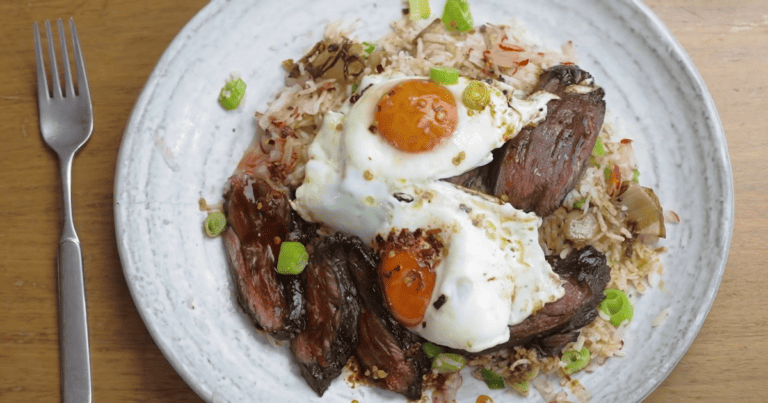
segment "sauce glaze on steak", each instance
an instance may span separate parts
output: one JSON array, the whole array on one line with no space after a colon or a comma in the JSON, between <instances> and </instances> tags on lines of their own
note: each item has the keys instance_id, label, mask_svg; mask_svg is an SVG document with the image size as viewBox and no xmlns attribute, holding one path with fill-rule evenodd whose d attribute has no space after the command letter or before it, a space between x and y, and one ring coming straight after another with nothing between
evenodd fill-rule
<instances>
[{"instance_id":1,"label":"sauce glaze on steak","mask_svg":"<svg viewBox=\"0 0 768 403\"><path fill-rule=\"evenodd\" d=\"M291 350L302 375L312 389L321 397L332 381L337 378L359 344L358 321L361 307L357 290L347 269L349 257L339 235L322 238L317 238L307 248L310 255L309 262L301 276L306 279L307 327L291 343Z\"/></svg>"},{"instance_id":2,"label":"sauce glaze on steak","mask_svg":"<svg viewBox=\"0 0 768 403\"><path fill-rule=\"evenodd\" d=\"M281 241L289 238L289 234L293 229L292 212L286 195L269 185L266 181L254 178L246 174L231 176L225 199L225 209L228 225L223 234L225 245L228 253L231 271L237 285L236 290L239 304L248 315L257 328L263 330L277 340L291 339L305 327L305 312L304 282L300 277L280 274L276 272L275 267Z\"/></svg>"},{"instance_id":3,"label":"sauce glaze on steak","mask_svg":"<svg viewBox=\"0 0 768 403\"><path fill-rule=\"evenodd\" d=\"M535 91L543 90L557 95L561 98L547 103L547 118L535 127L524 128L519 134L503 146L491 165L491 178L495 181L491 189L495 196L506 195L513 206L527 212L534 211L541 217L545 217L562 205L563 200L579 181L585 169L603 123L605 110L604 92L602 88L595 88L588 73L573 65L553 67L542 73Z\"/></svg>"}]
</instances>

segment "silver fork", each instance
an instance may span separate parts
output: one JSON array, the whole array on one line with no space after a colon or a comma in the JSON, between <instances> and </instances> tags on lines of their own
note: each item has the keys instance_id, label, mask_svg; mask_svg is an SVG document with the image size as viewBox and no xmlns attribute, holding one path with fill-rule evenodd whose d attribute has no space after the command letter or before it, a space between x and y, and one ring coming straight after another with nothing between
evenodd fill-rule
<instances>
[{"instance_id":1,"label":"silver fork","mask_svg":"<svg viewBox=\"0 0 768 403\"><path fill-rule=\"evenodd\" d=\"M89 138L93 130L93 118L92 107L85 69L74 21L70 18L69 23L72 36L73 51L77 76L77 94L71 73L64 28L61 19L57 19L64 80L64 93L60 84L53 38L49 21L45 22L52 86L52 95L49 91L38 25L34 22L34 33L38 89L38 100L41 132L45 141L57 154L60 162L63 224L58 249L59 318L61 361L61 383L62 401L66 403L90 403L92 399L92 390L82 251L73 221L71 199L71 168L75 153Z\"/></svg>"}]
</instances>

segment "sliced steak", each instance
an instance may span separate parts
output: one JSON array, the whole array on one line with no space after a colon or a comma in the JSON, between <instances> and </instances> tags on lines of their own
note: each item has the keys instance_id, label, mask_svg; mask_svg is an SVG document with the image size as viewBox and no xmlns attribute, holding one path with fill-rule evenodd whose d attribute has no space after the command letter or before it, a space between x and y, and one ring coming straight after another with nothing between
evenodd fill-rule
<instances>
[{"instance_id":1,"label":"sliced steak","mask_svg":"<svg viewBox=\"0 0 768 403\"><path fill-rule=\"evenodd\" d=\"M230 178L227 192L224 197L228 226L223 235L229 258L231 271L236 283L238 300L241 307L249 316L257 328L263 330L278 340L291 339L305 327L304 308L304 284L302 279L297 276L289 276L278 274L275 269L280 243L287 238L292 226L290 206L286 195L270 186L267 182L253 178L245 173Z\"/></svg>"},{"instance_id":2,"label":"sliced steak","mask_svg":"<svg viewBox=\"0 0 768 403\"><path fill-rule=\"evenodd\" d=\"M326 391L332 380L338 377L359 343L358 328L358 318L361 308L357 291L347 268L348 255L344 245L340 243L338 237L329 237L317 240L307 247L310 254L309 262L301 276L306 278L307 326L291 343L291 350L302 375L310 387L320 396Z\"/></svg>"},{"instance_id":3,"label":"sliced steak","mask_svg":"<svg viewBox=\"0 0 768 403\"><path fill-rule=\"evenodd\" d=\"M363 375L367 370L371 377L371 381L379 387L399 393L412 400L417 400L421 397L423 375L431 370L431 362L422 349L422 339L399 324L389 312L386 307L377 272L377 256L356 237L346 237L349 254L349 269L359 291L365 307L360 317L359 329L360 333L360 343L355 352Z\"/></svg>"},{"instance_id":4,"label":"sliced steak","mask_svg":"<svg viewBox=\"0 0 768 403\"><path fill-rule=\"evenodd\" d=\"M527 343L536 348L544 355L559 355L564 346L577 338L580 329L595 320L598 315L597 306L604 298L603 292L610 279L610 268L607 264L605 255L590 246L571 252L565 259L551 258L553 270L565 280L565 295L557 301L548 304L520 324L510 327L510 342L517 345Z\"/></svg>"},{"instance_id":5,"label":"sliced steak","mask_svg":"<svg viewBox=\"0 0 768 403\"><path fill-rule=\"evenodd\" d=\"M469 353L462 350L450 350L470 356L478 356L492 351L519 346L534 348L543 356L557 356L568 343L576 340L582 327L590 323L598 316L597 307L604 298L603 292L610 279L610 271L605 255L590 246L573 251L564 259L554 258L549 259L554 271L564 279L565 294L559 300L549 303L519 324L510 327L510 338L508 342L478 353Z\"/></svg>"},{"instance_id":6,"label":"sliced steak","mask_svg":"<svg viewBox=\"0 0 768 403\"><path fill-rule=\"evenodd\" d=\"M421 347L422 343L401 327L403 332L392 330L391 325L401 326L393 321L389 321L374 314L373 310L365 308L360 318L360 333L361 341L355 353L358 360L363 374L370 374L372 382L378 387L402 394L411 400L417 400L421 398L422 376L430 370L430 362Z\"/></svg>"},{"instance_id":7,"label":"sliced steak","mask_svg":"<svg viewBox=\"0 0 768 403\"><path fill-rule=\"evenodd\" d=\"M579 84L593 77L589 73L581 69L575 65L557 65L543 72L539 77L539 82L533 92L540 91L545 91L557 95L562 98L567 94L566 88L571 85Z\"/></svg>"},{"instance_id":8,"label":"sliced steak","mask_svg":"<svg viewBox=\"0 0 768 403\"><path fill-rule=\"evenodd\" d=\"M446 178L445 181L473 190L486 194L492 194L491 173L491 168L492 164L493 163L481 166L454 177Z\"/></svg>"},{"instance_id":9,"label":"sliced steak","mask_svg":"<svg viewBox=\"0 0 768 403\"><path fill-rule=\"evenodd\" d=\"M535 211L537 215L544 217L559 207L568 193L575 187L585 169L604 120L605 106L603 89L594 87L588 73L573 65L553 67L541 74L535 91L543 90L560 96L560 100L552 100L547 104L548 112L546 119L535 127L524 128L518 135L503 146L499 155L493 161L491 171L492 191L495 196L507 195L512 205L527 212Z\"/></svg>"}]
</instances>

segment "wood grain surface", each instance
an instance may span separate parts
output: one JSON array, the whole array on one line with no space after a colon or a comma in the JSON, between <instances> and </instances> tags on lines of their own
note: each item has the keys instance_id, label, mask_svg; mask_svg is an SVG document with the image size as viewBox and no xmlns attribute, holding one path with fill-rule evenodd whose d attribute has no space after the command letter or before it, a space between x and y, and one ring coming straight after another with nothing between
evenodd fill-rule
<instances>
[{"instance_id":1,"label":"wood grain surface","mask_svg":"<svg viewBox=\"0 0 768 403\"><path fill-rule=\"evenodd\" d=\"M71 16L76 20L88 70L95 115L95 131L84 151L75 159L73 190L75 219L84 252L95 402L192 402L201 401L164 358L147 331L132 300L123 275L115 241L113 210L113 190L116 159L123 132L135 101L159 57L180 29L206 4L206 0L180 0L165 2L150 0L47 0L31 1L3 0L0 4L0 104L0 294L0 402L51 402L60 400L56 267L56 246L60 229L60 190L57 158L44 144L39 131L32 33L32 22ZM702 330L682 361L646 402L762 402L768 400L768 313L768 273L763 260L767 255L768 219L762 212L766 206L768 157L768 0L649 0L645 1L668 26L696 64L715 101L725 129L733 171L736 205L735 226L727 269L716 300Z\"/></svg>"}]
</instances>

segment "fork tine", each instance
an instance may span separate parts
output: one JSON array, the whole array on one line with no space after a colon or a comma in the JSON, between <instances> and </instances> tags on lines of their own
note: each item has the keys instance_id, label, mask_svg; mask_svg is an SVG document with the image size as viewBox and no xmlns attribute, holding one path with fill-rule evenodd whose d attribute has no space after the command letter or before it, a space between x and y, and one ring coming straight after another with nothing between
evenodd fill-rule
<instances>
[{"instance_id":1,"label":"fork tine","mask_svg":"<svg viewBox=\"0 0 768 403\"><path fill-rule=\"evenodd\" d=\"M74 91L74 87L69 63L68 54L68 50L66 42L66 34L61 19L58 19L57 21L59 37L60 41L60 47L62 55L62 61L64 72L64 79L65 83L64 92L66 97L72 97L75 95Z\"/></svg>"},{"instance_id":2,"label":"fork tine","mask_svg":"<svg viewBox=\"0 0 768 403\"><path fill-rule=\"evenodd\" d=\"M34 30L36 65L37 74L38 94L39 101L47 100L50 96L48 89L42 47L40 38L40 34L37 22L35 22L33 26Z\"/></svg>"},{"instance_id":3,"label":"fork tine","mask_svg":"<svg viewBox=\"0 0 768 403\"><path fill-rule=\"evenodd\" d=\"M73 18L70 18L69 22L70 24L70 30L72 35L73 49L73 54L75 61L75 66L77 71L78 91L78 95L86 98L90 103L90 94L83 58L77 33Z\"/></svg>"},{"instance_id":4,"label":"fork tine","mask_svg":"<svg viewBox=\"0 0 768 403\"><path fill-rule=\"evenodd\" d=\"M52 88L53 98L61 98L62 94L59 79L58 69L57 65L53 40L50 23L47 19L45 25L48 45L49 51L49 60L51 67L51 74Z\"/></svg>"}]
</instances>

